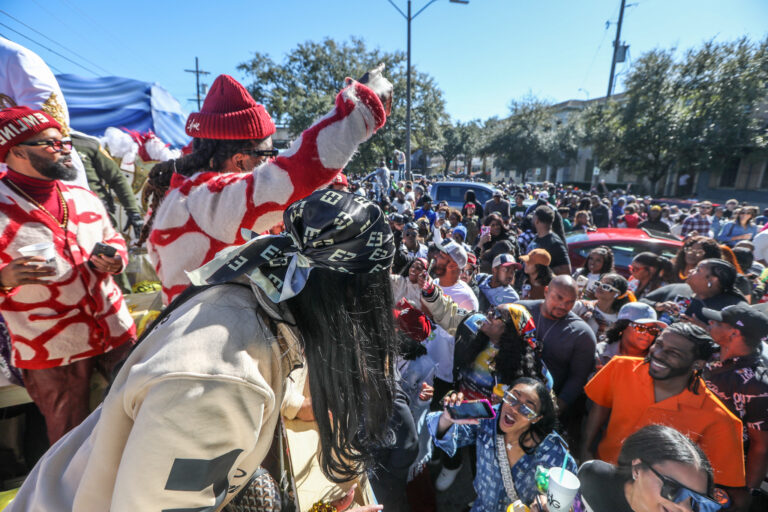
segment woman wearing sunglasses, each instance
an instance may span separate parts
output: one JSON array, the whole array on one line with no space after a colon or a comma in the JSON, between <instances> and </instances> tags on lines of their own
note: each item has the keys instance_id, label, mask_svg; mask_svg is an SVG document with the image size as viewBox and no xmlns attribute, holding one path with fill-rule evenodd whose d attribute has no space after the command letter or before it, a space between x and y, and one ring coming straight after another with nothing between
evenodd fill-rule
<instances>
[{"instance_id":1,"label":"woman wearing sunglasses","mask_svg":"<svg viewBox=\"0 0 768 512\"><path fill-rule=\"evenodd\" d=\"M717 237L718 241L732 248L740 241L744 240L749 241L757 234L757 227L754 221L758 211L756 207L743 207L735 211L731 221L725 224L720 231Z\"/></svg>"},{"instance_id":2,"label":"woman wearing sunglasses","mask_svg":"<svg viewBox=\"0 0 768 512\"><path fill-rule=\"evenodd\" d=\"M583 319L590 326L598 339L618 318L619 311L625 304L636 301L633 293L628 289L629 283L624 277L614 273L609 273L602 276L593 287L596 300L578 300L572 311Z\"/></svg>"},{"instance_id":3,"label":"woman wearing sunglasses","mask_svg":"<svg viewBox=\"0 0 768 512\"><path fill-rule=\"evenodd\" d=\"M618 313L616 321L606 330L605 334L596 347L597 358L596 363L596 371L605 366L615 355L641 357L645 357L656 338L668 326L665 322L658 321L656 311L648 305L640 302L632 302L624 305Z\"/></svg>"},{"instance_id":4,"label":"woman wearing sunglasses","mask_svg":"<svg viewBox=\"0 0 768 512\"><path fill-rule=\"evenodd\" d=\"M711 498L713 490L713 470L702 450L688 438L673 428L661 425L649 425L632 434L624 441L618 459L618 467L599 460L585 462L579 470L578 476L581 484L581 500L594 512L692 511L697 512L716 512L722 506Z\"/></svg>"},{"instance_id":5,"label":"woman wearing sunglasses","mask_svg":"<svg viewBox=\"0 0 768 512\"><path fill-rule=\"evenodd\" d=\"M473 484L477 495L471 510L475 512L504 512L511 503L519 500L528 505L535 505L539 496L535 478L536 466L553 467L562 467L565 461L568 471L575 471L576 466L573 458L568 452L566 443L556 431L557 413L551 394L542 382L528 377L515 380L505 393L502 403L494 407L497 416L493 419L469 420L453 420L446 409L458 405L464 400L461 393L451 395L445 398L443 412L434 412L427 416L427 424L436 446L452 456L460 446L476 445L477 451L476 476Z\"/></svg>"},{"instance_id":6,"label":"woman wearing sunglasses","mask_svg":"<svg viewBox=\"0 0 768 512\"><path fill-rule=\"evenodd\" d=\"M584 292L584 296L589 299L594 299L594 284L600 280L601 276L608 273L615 272L614 265L614 255L612 249L606 246L598 246L591 250L582 268L578 269L573 273L572 277L576 279L580 276L587 277L588 283Z\"/></svg>"},{"instance_id":7,"label":"woman wearing sunglasses","mask_svg":"<svg viewBox=\"0 0 768 512\"><path fill-rule=\"evenodd\" d=\"M701 236L697 236L687 238L675 257L673 261L674 268L672 273L667 277L666 281L670 283L680 283L685 281L689 273L697 266L699 262L705 259L716 258L722 258L722 250L716 241L712 238Z\"/></svg>"}]
</instances>

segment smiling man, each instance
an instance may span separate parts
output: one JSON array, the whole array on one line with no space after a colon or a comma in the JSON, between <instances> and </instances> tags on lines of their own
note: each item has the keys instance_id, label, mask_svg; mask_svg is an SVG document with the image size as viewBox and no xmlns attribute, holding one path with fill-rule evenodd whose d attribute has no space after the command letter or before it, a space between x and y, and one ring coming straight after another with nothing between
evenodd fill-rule
<instances>
[{"instance_id":1,"label":"smiling man","mask_svg":"<svg viewBox=\"0 0 768 512\"><path fill-rule=\"evenodd\" d=\"M742 449L742 424L706 386L700 376L705 363L715 351L713 340L706 331L699 327L688 323L676 323L664 330L659 336L645 359L619 356L614 358L590 380L585 389L587 395L594 403L588 417L582 446L581 461L595 458L591 451L603 426L607 425L597 448L597 458L615 465L624 439L637 430L649 424L663 424L674 428L686 435L703 449L714 468L716 483L722 486L743 487L745 482L745 470Z\"/></svg>"}]
</instances>

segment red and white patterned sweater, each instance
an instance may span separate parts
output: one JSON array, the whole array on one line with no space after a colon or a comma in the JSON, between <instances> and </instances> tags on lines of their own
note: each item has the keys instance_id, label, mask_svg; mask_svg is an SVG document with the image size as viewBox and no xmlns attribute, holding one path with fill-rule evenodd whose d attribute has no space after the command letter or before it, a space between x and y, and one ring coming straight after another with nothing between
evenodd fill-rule
<instances>
[{"instance_id":1,"label":"red and white patterned sweater","mask_svg":"<svg viewBox=\"0 0 768 512\"><path fill-rule=\"evenodd\" d=\"M116 247L125 265L127 261L126 242L114 229L99 198L88 190L59 182L59 186L67 205L68 219L66 229L61 228L54 220L4 182L0 180L0 268L22 255L17 249L31 244L53 241L57 254L56 261L57 273L50 284L22 285L0 295L0 309L11 334L13 365L25 369L43 369L66 365L78 360L96 356L118 347L135 336L135 327L120 290L109 275L94 270L87 263L94 245L99 241Z\"/></svg>"},{"instance_id":2,"label":"red and white patterned sweater","mask_svg":"<svg viewBox=\"0 0 768 512\"><path fill-rule=\"evenodd\" d=\"M334 109L308 129L279 157L256 168L250 173L231 173L201 172L188 177L174 174L168 193L157 210L147 247L150 258L162 283L164 303L168 304L190 284L185 272L193 270L208 262L222 249L245 242L240 233L241 227L257 232L265 231L282 221L282 213L290 204L307 196L322 186L328 184L348 162L361 142L366 140L385 123L386 113L376 91L377 87L389 86L385 80L386 84L372 83L370 88L356 82L345 88L337 95Z\"/></svg>"}]
</instances>

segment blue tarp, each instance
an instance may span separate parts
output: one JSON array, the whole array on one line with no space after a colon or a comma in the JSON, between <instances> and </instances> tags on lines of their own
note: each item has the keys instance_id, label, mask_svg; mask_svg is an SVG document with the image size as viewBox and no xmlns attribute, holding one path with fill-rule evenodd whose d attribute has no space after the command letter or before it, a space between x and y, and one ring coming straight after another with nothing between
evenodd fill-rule
<instances>
[{"instance_id":1,"label":"blue tarp","mask_svg":"<svg viewBox=\"0 0 768 512\"><path fill-rule=\"evenodd\" d=\"M187 114L183 112L179 103L170 93L157 84L119 77L110 77L88 78L70 74L55 75L68 106L71 126L77 130L93 136L102 137L107 127L124 127L144 133L150 130L173 148L180 148L188 144L191 138L186 135L184 130Z\"/></svg>"}]
</instances>

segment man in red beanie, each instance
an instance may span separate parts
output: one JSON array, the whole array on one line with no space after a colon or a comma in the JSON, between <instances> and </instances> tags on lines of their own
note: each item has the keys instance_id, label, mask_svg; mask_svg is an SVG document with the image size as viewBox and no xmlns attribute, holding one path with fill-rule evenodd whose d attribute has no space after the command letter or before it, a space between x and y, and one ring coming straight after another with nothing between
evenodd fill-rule
<instances>
[{"instance_id":1,"label":"man in red beanie","mask_svg":"<svg viewBox=\"0 0 768 512\"><path fill-rule=\"evenodd\" d=\"M62 138L61 125L47 113L21 106L0 110L0 162L6 162L8 169L0 178L0 308L11 334L13 365L21 369L26 388L46 419L51 444L81 422L89 413L90 378L95 367L108 375L114 365L125 356L135 335L135 327L122 296L110 275L121 272L127 262L125 241L113 228L100 200L88 190L60 181L73 179L75 173L70 156L72 142Z\"/></svg>"},{"instance_id":2,"label":"man in red beanie","mask_svg":"<svg viewBox=\"0 0 768 512\"><path fill-rule=\"evenodd\" d=\"M167 304L191 284L185 274L212 260L216 253L228 247L244 243L241 228L263 233L279 222L286 207L330 183L351 158L360 143L366 140L386 122L385 106L391 100L392 86L382 75L381 66L369 72L359 81L347 80L346 87L337 95L334 109L301 134L290 147L279 156L272 143L275 125L263 106L255 102L246 89L230 76L221 75L213 83L201 111L190 115L186 127L187 134L195 138L193 153L180 159L157 164L150 173L144 198L149 199L152 212L140 241L148 240L148 251L162 284L164 300Z\"/></svg>"}]
</instances>

